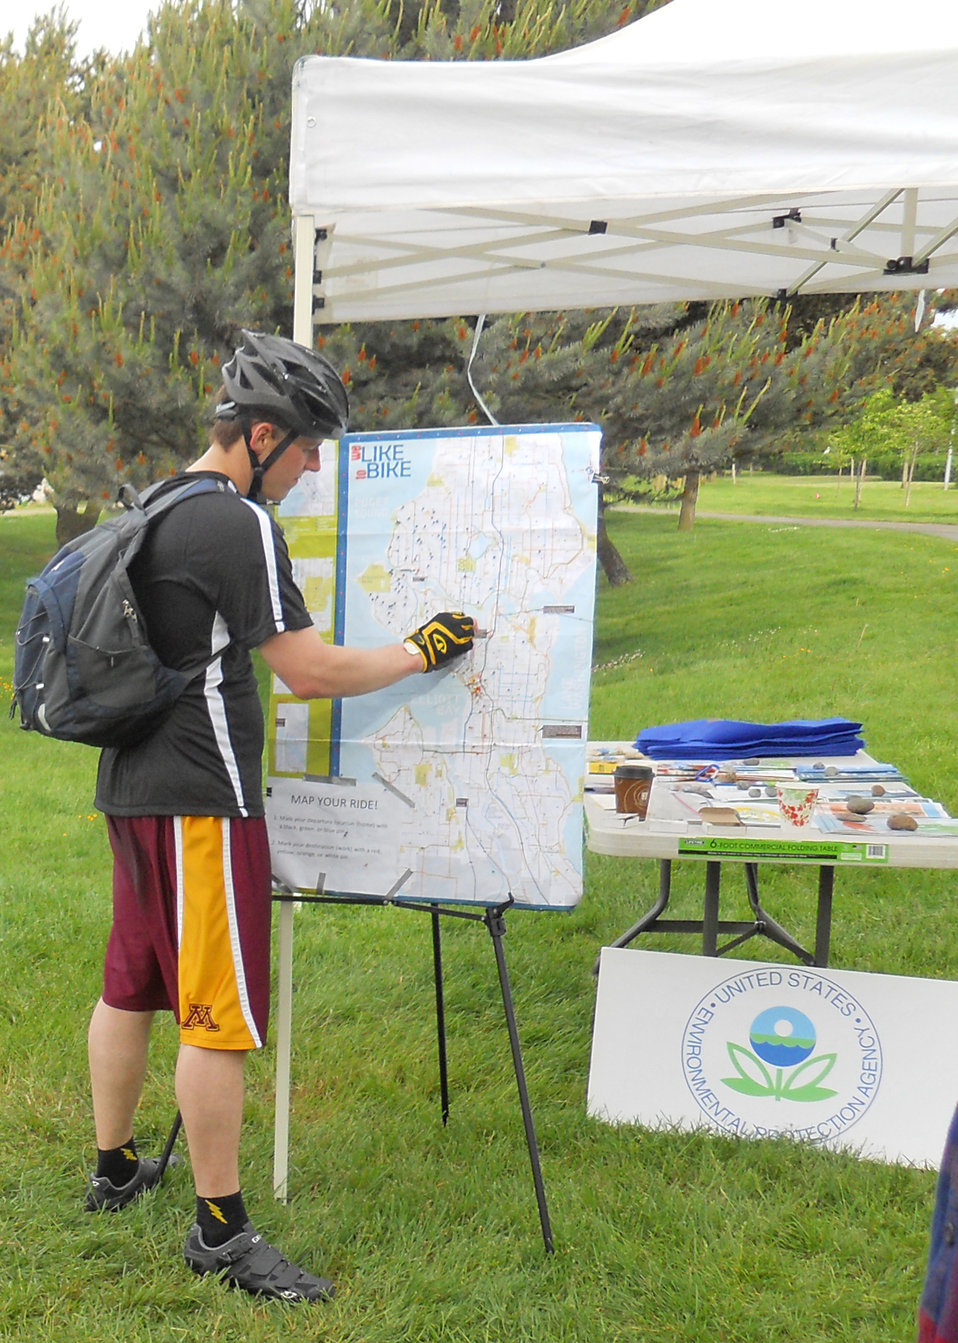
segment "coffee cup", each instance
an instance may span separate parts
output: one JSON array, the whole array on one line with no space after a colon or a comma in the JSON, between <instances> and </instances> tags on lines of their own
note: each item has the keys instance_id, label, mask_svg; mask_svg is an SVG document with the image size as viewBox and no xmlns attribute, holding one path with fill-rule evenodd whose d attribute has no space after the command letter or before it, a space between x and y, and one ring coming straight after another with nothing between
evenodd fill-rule
<instances>
[{"instance_id":1,"label":"coffee cup","mask_svg":"<svg viewBox=\"0 0 958 1343\"><path fill-rule=\"evenodd\" d=\"M614 785L616 809L617 813L633 815L642 820L646 819L650 792L655 773L651 767L632 763L625 763L617 766L614 773Z\"/></svg>"}]
</instances>

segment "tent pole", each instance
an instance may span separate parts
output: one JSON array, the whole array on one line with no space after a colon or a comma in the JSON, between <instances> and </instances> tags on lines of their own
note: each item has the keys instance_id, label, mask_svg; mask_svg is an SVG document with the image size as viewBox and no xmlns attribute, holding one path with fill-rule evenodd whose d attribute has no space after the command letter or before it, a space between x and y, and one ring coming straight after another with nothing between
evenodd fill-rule
<instances>
[{"instance_id":1,"label":"tent pole","mask_svg":"<svg viewBox=\"0 0 958 1343\"><path fill-rule=\"evenodd\" d=\"M292 223L294 256L294 282L293 339L311 348L313 344L313 299L315 244L315 217L311 214L295 215Z\"/></svg>"}]
</instances>

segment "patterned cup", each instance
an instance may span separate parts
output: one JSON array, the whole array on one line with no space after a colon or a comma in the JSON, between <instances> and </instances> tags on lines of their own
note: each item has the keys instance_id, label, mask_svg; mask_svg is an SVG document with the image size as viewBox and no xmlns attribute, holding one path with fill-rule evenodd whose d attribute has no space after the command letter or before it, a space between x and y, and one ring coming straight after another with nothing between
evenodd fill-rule
<instances>
[{"instance_id":1,"label":"patterned cup","mask_svg":"<svg viewBox=\"0 0 958 1343\"><path fill-rule=\"evenodd\" d=\"M817 788L799 785L777 787L778 804L784 821L794 826L806 826L812 815L819 792Z\"/></svg>"}]
</instances>

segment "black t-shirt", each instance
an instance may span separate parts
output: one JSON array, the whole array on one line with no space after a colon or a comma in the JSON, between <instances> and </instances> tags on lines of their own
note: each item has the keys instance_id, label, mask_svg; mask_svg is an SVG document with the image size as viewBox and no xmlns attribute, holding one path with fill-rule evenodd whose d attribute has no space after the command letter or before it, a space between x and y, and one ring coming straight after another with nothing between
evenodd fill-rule
<instances>
[{"instance_id":1,"label":"black t-shirt","mask_svg":"<svg viewBox=\"0 0 958 1343\"><path fill-rule=\"evenodd\" d=\"M157 731L135 747L103 750L99 766L95 804L104 813L121 816L176 815L262 816L263 719L250 651L279 632L310 627L311 620L293 576L283 533L265 510L242 497L226 476L206 472L224 488L181 501L153 524L130 572L152 646L165 664L183 670L213 657L205 672L193 679ZM194 476L177 476L170 486Z\"/></svg>"}]
</instances>

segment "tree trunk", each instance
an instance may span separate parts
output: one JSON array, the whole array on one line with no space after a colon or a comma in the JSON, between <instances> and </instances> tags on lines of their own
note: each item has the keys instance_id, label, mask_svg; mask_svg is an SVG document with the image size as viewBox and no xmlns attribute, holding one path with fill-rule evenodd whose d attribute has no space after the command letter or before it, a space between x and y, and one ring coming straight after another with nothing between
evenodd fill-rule
<instances>
[{"instance_id":1,"label":"tree trunk","mask_svg":"<svg viewBox=\"0 0 958 1343\"><path fill-rule=\"evenodd\" d=\"M686 476L682 497L678 529L682 531L689 531L693 529L700 478L700 473L691 469Z\"/></svg>"},{"instance_id":2,"label":"tree trunk","mask_svg":"<svg viewBox=\"0 0 958 1343\"><path fill-rule=\"evenodd\" d=\"M909 507L912 482L919 452L919 444L916 442L913 447L906 469L906 474L905 497L904 503L905 509Z\"/></svg>"},{"instance_id":3,"label":"tree trunk","mask_svg":"<svg viewBox=\"0 0 958 1343\"><path fill-rule=\"evenodd\" d=\"M610 586L621 586L629 583L633 580L633 576L616 548L608 536L604 515L604 502L602 489L599 485L599 501L597 525L597 556Z\"/></svg>"},{"instance_id":4,"label":"tree trunk","mask_svg":"<svg viewBox=\"0 0 958 1343\"><path fill-rule=\"evenodd\" d=\"M859 470L856 480L856 490L854 504L854 509L857 510L860 504L861 494L867 467L867 459L863 457L860 462Z\"/></svg>"},{"instance_id":5,"label":"tree trunk","mask_svg":"<svg viewBox=\"0 0 958 1343\"><path fill-rule=\"evenodd\" d=\"M92 529L100 517L101 507L92 500L87 500L82 511L76 508L55 505L57 518L56 527L56 540L59 547Z\"/></svg>"}]
</instances>

